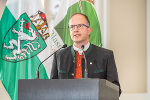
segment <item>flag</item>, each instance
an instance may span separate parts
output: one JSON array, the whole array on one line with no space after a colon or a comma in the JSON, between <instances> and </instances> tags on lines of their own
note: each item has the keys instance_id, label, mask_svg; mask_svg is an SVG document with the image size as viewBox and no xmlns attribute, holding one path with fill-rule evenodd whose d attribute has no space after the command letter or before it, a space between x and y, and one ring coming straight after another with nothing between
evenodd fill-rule
<instances>
[{"instance_id":1,"label":"flag","mask_svg":"<svg viewBox=\"0 0 150 100\"><path fill-rule=\"evenodd\" d=\"M18 98L18 80L21 79L34 79L36 76L36 72L40 63L46 58L53 52L53 48L51 47L55 47L55 43L52 40L52 39L48 26L46 18L41 1L42 0L8 0L5 7L3 14L0 21L0 78L5 88L10 96L12 100L17 100ZM47 62L42 64L39 68L40 74L41 75L39 75L41 79L48 79L48 75L49 71L48 69L51 62L50 63L47 59ZM61 46L59 43L59 47Z\"/></svg>"},{"instance_id":2,"label":"flag","mask_svg":"<svg viewBox=\"0 0 150 100\"><path fill-rule=\"evenodd\" d=\"M8 0L0 0L1 1L7 2L6 1Z\"/></svg>"},{"instance_id":3,"label":"flag","mask_svg":"<svg viewBox=\"0 0 150 100\"><path fill-rule=\"evenodd\" d=\"M96 11L94 5L94 1L92 0L62 0L62 2L60 6L60 9L56 17L54 26L54 30L58 35L59 33L59 35L63 42L69 46L73 44L73 40L72 42L69 32L68 26L69 20L72 14L75 13L82 13L88 16L88 17L90 21L91 32L90 39L90 43L94 44L101 47L102 45L101 35L100 26Z\"/></svg>"}]
</instances>

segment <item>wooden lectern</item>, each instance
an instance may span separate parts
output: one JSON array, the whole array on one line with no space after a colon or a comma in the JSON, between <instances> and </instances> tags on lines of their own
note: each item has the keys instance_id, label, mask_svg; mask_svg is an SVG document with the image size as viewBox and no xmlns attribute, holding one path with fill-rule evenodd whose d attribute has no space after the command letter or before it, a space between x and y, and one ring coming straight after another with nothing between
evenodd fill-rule
<instances>
[{"instance_id":1,"label":"wooden lectern","mask_svg":"<svg viewBox=\"0 0 150 100\"><path fill-rule=\"evenodd\" d=\"M39 79L36 79L32 80L19 80L18 85L18 100L119 100L119 87L112 83L106 80L102 79L55 79L47 80Z\"/></svg>"}]
</instances>

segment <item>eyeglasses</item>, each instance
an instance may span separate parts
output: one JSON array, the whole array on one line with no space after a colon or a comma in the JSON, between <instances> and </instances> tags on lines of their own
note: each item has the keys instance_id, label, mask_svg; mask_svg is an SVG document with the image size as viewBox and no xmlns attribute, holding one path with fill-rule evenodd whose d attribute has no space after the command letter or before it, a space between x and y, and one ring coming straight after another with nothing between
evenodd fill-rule
<instances>
[{"instance_id":1,"label":"eyeglasses","mask_svg":"<svg viewBox=\"0 0 150 100\"><path fill-rule=\"evenodd\" d=\"M84 24L78 24L76 25L71 25L67 27L71 30L71 31L75 29L75 27L79 29L84 28L82 27L87 27L88 28L90 27Z\"/></svg>"}]
</instances>

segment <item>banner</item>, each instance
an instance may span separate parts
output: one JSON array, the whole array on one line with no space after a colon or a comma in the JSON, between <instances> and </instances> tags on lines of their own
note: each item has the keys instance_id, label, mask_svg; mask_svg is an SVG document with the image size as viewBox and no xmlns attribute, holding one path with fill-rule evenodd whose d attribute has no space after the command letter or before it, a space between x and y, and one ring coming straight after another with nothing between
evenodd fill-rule
<instances>
[{"instance_id":1,"label":"banner","mask_svg":"<svg viewBox=\"0 0 150 100\"><path fill-rule=\"evenodd\" d=\"M75 13L82 13L88 16L88 17L90 21L90 26L92 30L91 29L90 42L91 43L101 47L102 45L101 35L100 26L96 11L95 9L93 0L62 0L62 2L59 9L60 9L56 17L54 26L54 30L58 33L60 37L63 41L63 42L69 46L73 44L73 40L72 42L69 32L68 26L69 20L72 14Z\"/></svg>"},{"instance_id":2,"label":"banner","mask_svg":"<svg viewBox=\"0 0 150 100\"><path fill-rule=\"evenodd\" d=\"M51 35L48 26L46 18L41 1L42 0L8 0L5 7L3 14L0 21L0 74L0 78L5 88L10 96L12 100L17 100L18 98L18 80L21 79L35 79L36 77L36 72L40 63L46 58L54 51L53 48L55 45L51 39ZM39 69L40 73L40 78L44 79L48 79L48 74L46 73L50 73L49 67L51 63L48 59L46 62L41 65ZM59 47L61 46L60 44Z\"/></svg>"}]
</instances>

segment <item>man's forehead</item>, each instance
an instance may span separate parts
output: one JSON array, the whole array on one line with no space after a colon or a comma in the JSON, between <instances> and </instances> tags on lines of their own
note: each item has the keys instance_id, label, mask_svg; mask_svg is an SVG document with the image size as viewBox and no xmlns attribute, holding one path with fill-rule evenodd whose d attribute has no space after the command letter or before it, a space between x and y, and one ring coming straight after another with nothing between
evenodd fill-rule
<instances>
[{"instance_id":1,"label":"man's forehead","mask_svg":"<svg viewBox=\"0 0 150 100\"><path fill-rule=\"evenodd\" d=\"M72 16L71 16L70 20L76 18L77 17L86 19L85 16L84 16L81 14L76 14Z\"/></svg>"},{"instance_id":2,"label":"man's forehead","mask_svg":"<svg viewBox=\"0 0 150 100\"><path fill-rule=\"evenodd\" d=\"M70 23L79 23L82 24L83 23L83 24L86 23L87 21L85 17L86 17L80 14L76 14L74 16L71 17L69 21L69 25ZM83 22L85 22L83 23Z\"/></svg>"}]
</instances>

